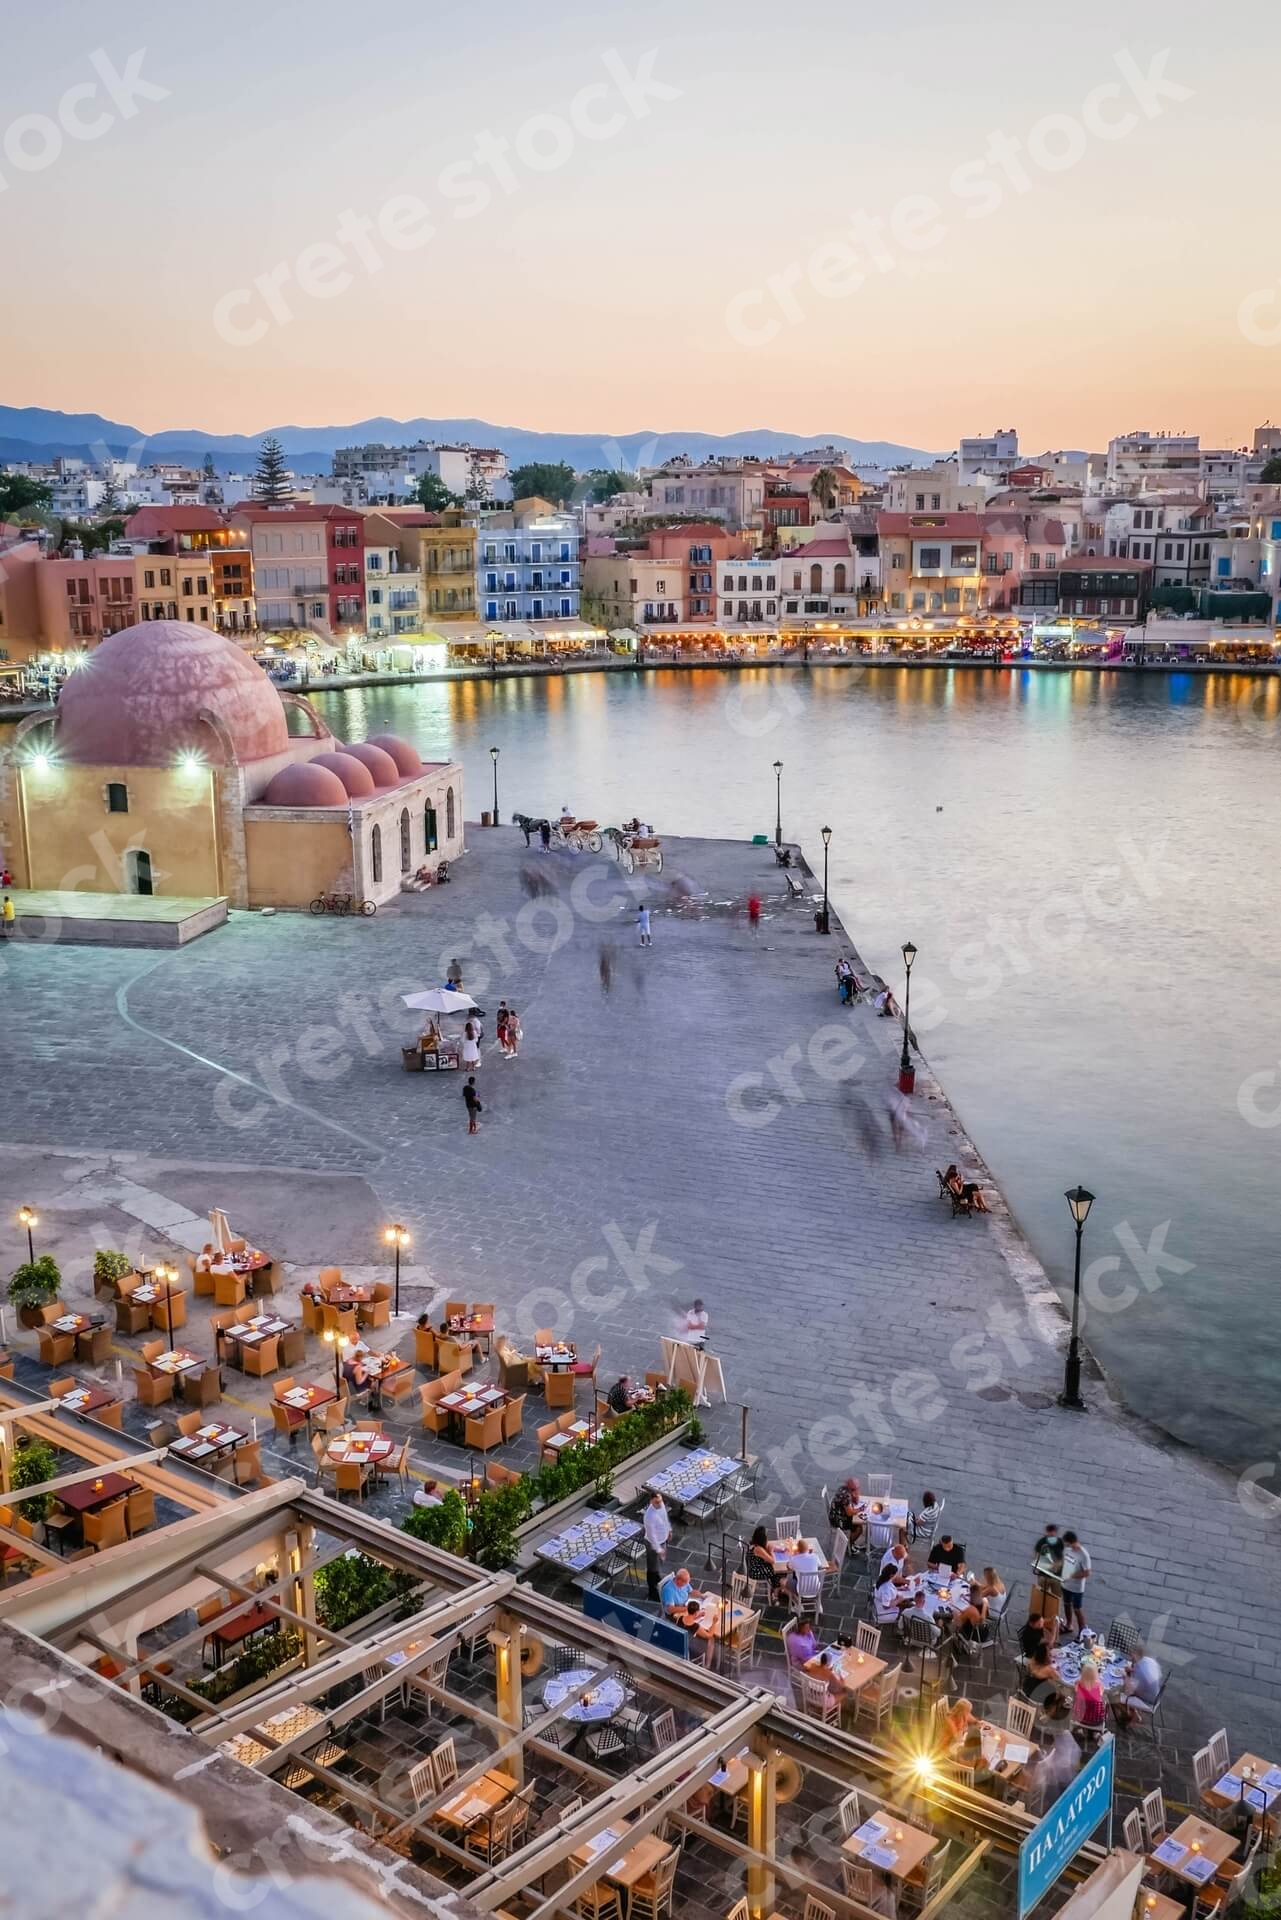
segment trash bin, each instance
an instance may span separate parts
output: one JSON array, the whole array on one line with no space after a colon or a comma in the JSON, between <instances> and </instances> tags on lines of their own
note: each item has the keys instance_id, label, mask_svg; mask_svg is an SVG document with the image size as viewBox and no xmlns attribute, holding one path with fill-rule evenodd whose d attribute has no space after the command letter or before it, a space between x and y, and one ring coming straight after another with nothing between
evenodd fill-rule
<instances>
[{"instance_id":1,"label":"trash bin","mask_svg":"<svg viewBox=\"0 0 1281 1920\"><path fill-rule=\"evenodd\" d=\"M766 845L770 844L770 835L759 833L753 836L752 845L757 846Z\"/></svg>"},{"instance_id":2,"label":"trash bin","mask_svg":"<svg viewBox=\"0 0 1281 1920\"><path fill-rule=\"evenodd\" d=\"M482 811L480 823L483 828L488 828L492 825L491 818L491 813L488 811Z\"/></svg>"},{"instance_id":3,"label":"trash bin","mask_svg":"<svg viewBox=\"0 0 1281 1920\"><path fill-rule=\"evenodd\" d=\"M814 917L816 933L825 935L829 933L828 915L826 910L821 907L815 911Z\"/></svg>"}]
</instances>

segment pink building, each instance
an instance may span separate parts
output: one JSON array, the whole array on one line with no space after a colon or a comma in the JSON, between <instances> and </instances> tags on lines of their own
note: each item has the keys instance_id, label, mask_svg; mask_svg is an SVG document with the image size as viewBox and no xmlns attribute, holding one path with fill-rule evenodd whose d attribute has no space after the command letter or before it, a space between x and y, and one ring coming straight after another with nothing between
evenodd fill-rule
<instances>
[{"instance_id":1,"label":"pink building","mask_svg":"<svg viewBox=\"0 0 1281 1920\"><path fill-rule=\"evenodd\" d=\"M1061 520L1046 514L1003 511L985 516L982 549L984 604L996 611L1057 608L1059 601L1058 573L1068 552L1068 535Z\"/></svg>"}]
</instances>

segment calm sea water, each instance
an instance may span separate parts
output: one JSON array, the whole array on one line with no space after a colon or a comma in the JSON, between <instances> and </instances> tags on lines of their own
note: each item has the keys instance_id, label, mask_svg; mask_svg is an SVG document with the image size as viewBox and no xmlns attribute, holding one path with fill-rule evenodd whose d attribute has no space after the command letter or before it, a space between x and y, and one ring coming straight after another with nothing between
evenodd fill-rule
<instances>
[{"instance_id":1,"label":"calm sea water","mask_svg":"<svg viewBox=\"0 0 1281 1920\"><path fill-rule=\"evenodd\" d=\"M612 822L638 811L662 832L741 836L774 828L774 760L783 760L783 827L820 864L819 826L831 824L831 895L870 965L897 981L904 939L918 946L912 1009L923 1047L1054 1279L1071 1284L1072 1231L1063 1191L1080 1181L1099 1196L1087 1227L1086 1262L1107 1259L1095 1290L1129 1304L1089 1315L1088 1336L1133 1407L1186 1442L1237 1466L1281 1457L1281 1330L1276 1191L1281 1128L1246 1120L1281 1118L1281 907L1281 820L1274 800L1281 715L1276 680L1059 673L991 674L941 668L573 678L351 690L317 696L317 704L342 738L391 729L465 765L468 815L490 804L490 745L500 746L501 812L571 810Z\"/></svg>"}]
</instances>

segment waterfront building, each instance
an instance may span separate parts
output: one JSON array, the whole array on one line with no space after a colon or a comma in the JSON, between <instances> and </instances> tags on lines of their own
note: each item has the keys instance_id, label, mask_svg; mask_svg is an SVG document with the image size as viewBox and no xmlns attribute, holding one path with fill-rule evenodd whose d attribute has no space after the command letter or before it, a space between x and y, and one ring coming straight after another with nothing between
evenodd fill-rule
<instances>
[{"instance_id":1,"label":"waterfront building","mask_svg":"<svg viewBox=\"0 0 1281 1920\"><path fill-rule=\"evenodd\" d=\"M720 618L718 569L728 560L745 560L751 551L749 537L708 520L652 529L644 541L618 542L607 536L591 536L582 566L584 616L609 630L651 627L712 629Z\"/></svg>"},{"instance_id":2,"label":"waterfront building","mask_svg":"<svg viewBox=\"0 0 1281 1920\"><path fill-rule=\"evenodd\" d=\"M159 620L111 634L67 680L55 711L22 721L0 741L0 839L19 887L57 889L75 872L79 890L227 900L234 908L303 907L323 892L347 893L377 902L393 898L421 864L439 855L452 859L462 852L462 774L454 763L424 763L412 744L384 734L346 749L301 696L281 691L233 639L194 623ZM288 710L302 731L290 734Z\"/></svg>"},{"instance_id":3,"label":"waterfront building","mask_svg":"<svg viewBox=\"0 0 1281 1920\"><path fill-rule=\"evenodd\" d=\"M1117 625L1136 625L1144 621L1150 601L1153 561L1087 554L1073 554L1059 573L1059 609L1065 615L1099 618Z\"/></svg>"},{"instance_id":4,"label":"waterfront building","mask_svg":"<svg viewBox=\"0 0 1281 1920\"><path fill-rule=\"evenodd\" d=\"M883 604L888 611L920 615L958 615L977 611L983 581L979 562L984 523L978 514L965 512L909 513L882 512L878 517L878 534L880 538Z\"/></svg>"},{"instance_id":5,"label":"waterfront building","mask_svg":"<svg viewBox=\"0 0 1281 1920\"><path fill-rule=\"evenodd\" d=\"M1194 494L1144 495L1111 502L1103 513L1105 554L1153 562L1153 589L1165 587L1195 589L1209 582L1214 511Z\"/></svg>"},{"instance_id":6,"label":"waterfront building","mask_svg":"<svg viewBox=\"0 0 1281 1920\"><path fill-rule=\"evenodd\" d=\"M357 510L339 506L315 506L293 502L277 504L242 502L231 510L229 525L248 536L259 626L268 631L309 630L326 637L364 631L363 518Z\"/></svg>"},{"instance_id":7,"label":"waterfront building","mask_svg":"<svg viewBox=\"0 0 1281 1920\"><path fill-rule=\"evenodd\" d=\"M1014 513L1002 511L983 515L983 578L986 604L993 610L1052 609L1059 605L1059 576L1068 548L1068 536L1061 520L1040 512Z\"/></svg>"},{"instance_id":8,"label":"waterfront building","mask_svg":"<svg viewBox=\"0 0 1281 1920\"><path fill-rule=\"evenodd\" d=\"M869 595L863 590L864 576L848 529L839 523L828 522L813 530L813 536L800 545L783 550L778 557L782 614L786 622L848 618L867 612Z\"/></svg>"},{"instance_id":9,"label":"waterfront building","mask_svg":"<svg viewBox=\"0 0 1281 1920\"><path fill-rule=\"evenodd\" d=\"M767 464L756 460L713 460L697 464L681 456L665 464L652 475L650 492L656 513L716 519L734 530L761 526L768 472Z\"/></svg>"},{"instance_id":10,"label":"waterfront building","mask_svg":"<svg viewBox=\"0 0 1281 1920\"><path fill-rule=\"evenodd\" d=\"M378 517L408 534L410 545L400 550L408 565L415 548L420 585L420 615L426 624L433 627L440 623L474 622L476 618L476 562L478 537L476 527L465 524L461 510L451 509L436 514L416 507L385 508Z\"/></svg>"},{"instance_id":11,"label":"waterfront building","mask_svg":"<svg viewBox=\"0 0 1281 1920\"><path fill-rule=\"evenodd\" d=\"M379 512L371 511L364 517L364 549L366 630L371 638L421 633L423 624L423 581L417 532Z\"/></svg>"},{"instance_id":12,"label":"waterfront building","mask_svg":"<svg viewBox=\"0 0 1281 1920\"><path fill-rule=\"evenodd\" d=\"M748 627L777 627L780 608L780 584L783 556L725 559L717 570L717 621L723 630Z\"/></svg>"},{"instance_id":13,"label":"waterfront building","mask_svg":"<svg viewBox=\"0 0 1281 1920\"><path fill-rule=\"evenodd\" d=\"M557 512L547 501L519 501L512 510L483 516L478 541L478 602L486 622L563 620L578 620L581 596L580 527L575 514Z\"/></svg>"}]
</instances>

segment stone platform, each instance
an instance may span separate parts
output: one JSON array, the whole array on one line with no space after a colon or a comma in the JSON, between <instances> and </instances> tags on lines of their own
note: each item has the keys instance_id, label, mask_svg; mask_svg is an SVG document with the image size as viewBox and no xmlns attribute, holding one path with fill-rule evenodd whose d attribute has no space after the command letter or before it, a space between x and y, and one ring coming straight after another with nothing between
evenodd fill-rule
<instances>
[{"instance_id":1,"label":"stone platform","mask_svg":"<svg viewBox=\"0 0 1281 1920\"><path fill-rule=\"evenodd\" d=\"M225 897L146 896L61 890L14 890L9 891L17 915L11 940L45 944L175 949L226 923L229 911Z\"/></svg>"}]
</instances>

